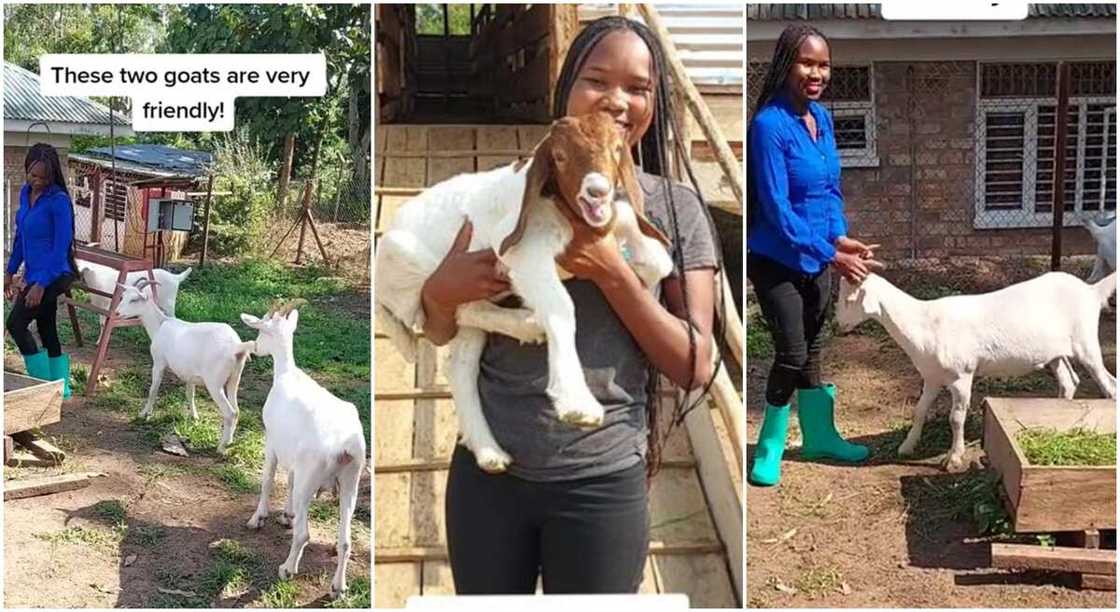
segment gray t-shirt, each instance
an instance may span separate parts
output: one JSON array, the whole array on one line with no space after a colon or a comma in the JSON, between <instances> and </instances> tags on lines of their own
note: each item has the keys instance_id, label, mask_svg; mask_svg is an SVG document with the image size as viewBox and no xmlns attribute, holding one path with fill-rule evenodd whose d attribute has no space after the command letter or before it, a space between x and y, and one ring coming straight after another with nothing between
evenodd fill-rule
<instances>
[{"instance_id":1,"label":"gray t-shirt","mask_svg":"<svg viewBox=\"0 0 1120 612\"><path fill-rule=\"evenodd\" d=\"M647 387L650 365L640 347L593 282L573 279L564 283L575 305L576 346L590 390L605 408L604 425L588 432L560 422L547 396L547 347L543 345L522 345L516 340L500 334L488 334L478 384L484 413L498 444L513 457L510 474L532 481L557 481L598 476L629 468L643 459L647 446ZM684 185L674 184L673 193L680 239L672 247L681 249L685 271L716 266L716 256L711 227L695 193ZM672 223L668 208L668 193L662 178L642 173L638 179L645 194L646 216L673 241Z\"/></svg>"}]
</instances>

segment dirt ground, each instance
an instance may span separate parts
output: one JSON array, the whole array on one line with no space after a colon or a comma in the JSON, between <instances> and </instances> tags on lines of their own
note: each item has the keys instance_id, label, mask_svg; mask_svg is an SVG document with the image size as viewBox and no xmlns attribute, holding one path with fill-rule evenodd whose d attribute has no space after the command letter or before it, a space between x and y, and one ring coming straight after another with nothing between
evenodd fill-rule
<instances>
[{"instance_id":1,"label":"dirt ground","mask_svg":"<svg viewBox=\"0 0 1120 612\"><path fill-rule=\"evenodd\" d=\"M210 470L224 461L211 448L193 450L187 459L162 452L124 412L102 409L77 395L63 404L63 421L43 429L45 435L69 454L60 468L5 468L5 478L24 478L66 472L104 473L84 489L4 503L5 599L6 607L323 607L329 604L330 582L336 563L337 518L311 522L312 536L301 561L299 575L289 582L279 582L276 572L289 551L291 532L271 519L257 532L244 527L257 502L257 493L236 493ZM351 589L364 590L368 602L371 540L369 471L365 471L352 527L353 547L348 572ZM278 478L270 506L274 517L286 496L286 478ZM92 348L88 339L85 349L75 349L76 362L90 363ZM200 389L198 413L218 410ZM109 363L108 380L113 380L113 370L126 364L119 352ZM17 356L6 355L6 368L23 371ZM320 499L325 509L338 504L329 492ZM178 383L170 373L163 383L164 392ZM241 409L259 411L261 406L247 406L243 399ZM123 508L123 521L112 507Z\"/></svg>"},{"instance_id":2,"label":"dirt ground","mask_svg":"<svg viewBox=\"0 0 1120 612\"><path fill-rule=\"evenodd\" d=\"M747 487L747 583L749 607L1031 607L1035 608L1074 607L1115 608L1115 592L1079 591L1074 576L990 569L989 544L969 517L954 517L947 507L953 504L954 491L979 474L951 475L940 470L939 461L948 447L948 392L942 393L915 460L901 461L894 452L910 423L910 411L921 393L921 380L906 356L876 323L868 323L849 335L831 338L826 347L825 376L839 386L838 426L847 438L872 447L872 458L862 466L845 466L803 461L799 457L800 435L793 417L781 484L773 488ZM1012 261L973 259L935 267L895 268L884 275L916 296L932 297L948 293L989 291L1036 275L1045 269L1047 260ZM1057 397L1056 384L1044 373L1017 379L977 381L967 430L970 456L979 458L980 403L985 395ZM752 456L761 420L764 388L770 357L748 359L748 456ZM1101 319L1102 346L1109 368L1116 372L1116 318L1106 312ZM1100 397L1100 391L1082 369L1078 397ZM1087 260L1066 263L1066 270L1087 277Z\"/></svg>"}]
</instances>

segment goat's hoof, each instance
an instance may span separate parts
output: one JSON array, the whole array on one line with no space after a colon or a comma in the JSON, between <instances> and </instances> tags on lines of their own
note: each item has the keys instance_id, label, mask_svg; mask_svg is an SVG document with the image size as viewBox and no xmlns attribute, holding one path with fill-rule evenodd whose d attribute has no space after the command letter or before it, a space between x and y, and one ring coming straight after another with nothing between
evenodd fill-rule
<instances>
[{"instance_id":1,"label":"goat's hoof","mask_svg":"<svg viewBox=\"0 0 1120 612\"><path fill-rule=\"evenodd\" d=\"M292 521L294 515L289 514L286 512L282 512L276 516L276 522L281 525L285 527L291 527Z\"/></svg>"},{"instance_id":2,"label":"goat's hoof","mask_svg":"<svg viewBox=\"0 0 1120 612\"><path fill-rule=\"evenodd\" d=\"M480 469L491 474L504 473L512 462L512 458L502 450L494 447L479 449L475 454L477 463Z\"/></svg>"},{"instance_id":3,"label":"goat's hoof","mask_svg":"<svg viewBox=\"0 0 1120 612\"><path fill-rule=\"evenodd\" d=\"M261 516L255 513L249 520L246 524L247 528L254 530L259 529L264 525L265 516Z\"/></svg>"},{"instance_id":4,"label":"goat's hoof","mask_svg":"<svg viewBox=\"0 0 1120 612\"><path fill-rule=\"evenodd\" d=\"M910 444L904 443L898 447L897 451L898 455L904 457L908 456L913 455L916 449L916 444Z\"/></svg>"},{"instance_id":5,"label":"goat's hoof","mask_svg":"<svg viewBox=\"0 0 1120 612\"><path fill-rule=\"evenodd\" d=\"M279 565L278 571L278 575L280 579L285 580L295 575L295 572L289 570L286 563Z\"/></svg>"},{"instance_id":6,"label":"goat's hoof","mask_svg":"<svg viewBox=\"0 0 1120 612\"><path fill-rule=\"evenodd\" d=\"M968 465L961 456L956 457L946 457L942 464L943 469L947 472L952 473L962 473L968 470Z\"/></svg>"},{"instance_id":7,"label":"goat's hoof","mask_svg":"<svg viewBox=\"0 0 1120 612\"><path fill-rule=\"evenodd\" d=\"M335 585L332 581L331 592L331 599L336 600L345 594L347 588L345 584L339 585Z\"/></svg>"}]
</instances>

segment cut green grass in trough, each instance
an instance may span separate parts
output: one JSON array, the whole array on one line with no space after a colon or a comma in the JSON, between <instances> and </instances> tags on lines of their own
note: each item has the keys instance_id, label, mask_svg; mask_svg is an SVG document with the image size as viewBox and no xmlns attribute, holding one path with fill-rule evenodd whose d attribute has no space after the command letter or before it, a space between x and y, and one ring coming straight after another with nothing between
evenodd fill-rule
<instances>
[{"instance_id":1,"label":"cut green grass in trough","mask_svg":"<svg viewBox=\"0 0 1120 612\"><path fill-rule=\"evenodd\" d=\"M1075 465L1096 466L1108 466L1116 464L1116 438L1114 433L1102 433L1083 428L1061 431L1051 428L1028 428L1020 431L1016 436L1016 441L1022 449L1028 461L1033 465L1071 466Z\"/></svg>"}]
</instances>

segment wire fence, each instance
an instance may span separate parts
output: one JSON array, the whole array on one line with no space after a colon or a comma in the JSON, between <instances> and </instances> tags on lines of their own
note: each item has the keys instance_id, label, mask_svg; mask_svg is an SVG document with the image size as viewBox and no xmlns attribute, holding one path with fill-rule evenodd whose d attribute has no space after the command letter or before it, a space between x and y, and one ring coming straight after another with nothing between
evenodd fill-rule
<instances>
[{"instance_id":1,"label":"wire fence","mask_svg":"<svg viewBox=\"0 0 1120 612\"><path fill-rule=\"evenodd\" d=\"M919 62L874 62L864 65L835 67L823 101L832 113L842 162L845 208L853 236L883 245L883 257L913 259L958 256L1018 257L1050 254L1057 232L1054 228L1054 182L1060 177L1064 187L1062 254L1093 253L1092 241L1081 225L1085 219L1116 215L1116 66L1114 61L1071 62L1068 111L1064 122L1057 117L1057 62L1022 63L959 61L927 61ZM767 66L763 62L748 65L748 105L755 103ZM1063 170L1056 174L1057 141L1065 131L1065 158Z\"/></svg>"}]
</instances>

